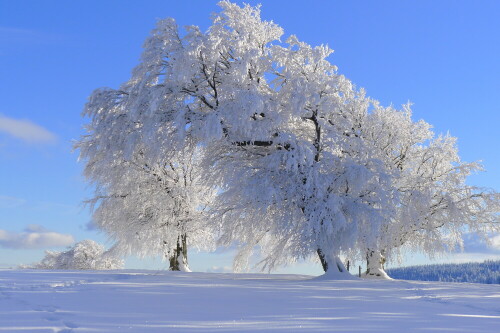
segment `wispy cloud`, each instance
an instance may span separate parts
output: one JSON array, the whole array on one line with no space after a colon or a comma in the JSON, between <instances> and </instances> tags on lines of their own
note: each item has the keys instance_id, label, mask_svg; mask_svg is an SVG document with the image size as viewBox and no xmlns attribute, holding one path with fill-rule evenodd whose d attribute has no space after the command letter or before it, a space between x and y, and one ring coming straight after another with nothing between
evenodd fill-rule
<instances>
[{"instance_id":1,"label":"wispy cloud","mask_svg":"<svg viewBox=\"0 0 500 333\"><path fill-rule=\"evenodd\" d=\"M21 206L26 203L26 200L19 198L8 196L6 196L0 195L0 208L16 208Z\"/></svg>"},{"instance_id":2,"label":"wispy cloud","mask_svg":"<svg viewBox=\"0 0 500 333\"><path fill-rule=\"evenodd\" d=\"M75 242L73 236L68 234L63 234L52 231L50 231L39 225L34 224L32 225L28 225L24 231L19 233L6 231L0 229L0 246L5 248L18 249L43 249L55 247L69 246Z\"/></svg>"},{"instance_id":3,"label":"wispy cloud","mask_svg":"<svg viewBox=\"0 0 500 333\"><path fill-rule=\"evenodd\" d=\"M0 131L18 139L20 139L28 143L53 143L57 140L56 135L44 128L28 120L22 120L10 118L0 114Z\"/></svg>"},{"instance_id":4,"label":"wispy cloud","mask_svg":"<svg viewBox=\"0 0 500 333\"><path fill-rule=\"evenodd\" d=\"M56 212L60 215L75 215L79 213L82 209L75 205L64 204L56 202L40 201L36 201L38 202L33 202L31 209L35 211L52 212Z\"/></svg>"},{"instance_id":5,"label":"wispy cloud","mask_svg":"<svg viewBox=\"0 0 500 333\"><path fill-rule=\"evenodd\" d=\"M61 38L56 35L48 33L30 29L18 28L12 27L0 26L0 41L4 44L8 43L12 43L31 44L29 45L38 44L45 44L55 42Z\"/></svg>"},{"instance_id":6,"label":"wispy cloud","mask_svg":"<svg viewBox=\"0 0 500 333\"><path fill-rule=\"evenodd\" d=\"M500 260L500 254L484 253L458 253L441 258L438 260L434 260L433 263L457 263L478 262L482 262L486 260Z\"/></svg>"},{"instance_id":7,"label":"wispy cloud","mask_svg":"<svg viewBox=\"0 0 500 333\"><path fill-rule=\"evenodd\" d=\"M433 260L433 263L454 263L477 262L481 262L487 260L500 260L500 235L494 235L489 238L488 242L477 234L473 233L464 234L464 244L463 251L459 251L445 255L441 258Z\"/></svg>"},{"instance_id":8,"label":"wispy cloud","mask_svg":"<svg viewBox=\"0 0 500 333\"><path fill-rule=\"evenodd\" d=\"M491 254L495 254L500 255L500 235L495 235L489 239L489 244L483 239L473 232L468 234L464 235L464 251L462 252L469 253L476 253Z\"/></svg>"}]
</instances>

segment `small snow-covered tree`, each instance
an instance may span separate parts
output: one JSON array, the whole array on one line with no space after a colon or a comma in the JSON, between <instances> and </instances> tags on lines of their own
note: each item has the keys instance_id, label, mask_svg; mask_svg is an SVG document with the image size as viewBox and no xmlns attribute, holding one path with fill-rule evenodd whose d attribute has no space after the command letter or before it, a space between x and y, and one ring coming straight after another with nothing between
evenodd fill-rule
<instances>
[{"instance_id":1,"label":"small snow-covered tree","mask_svg":"<svg viewBox=\"0 0 500 333\"><path fill-rule=\"evenodd\" d=\"M122 259L115 256L114 251L106 251L103 245L97 243L91 240L84 240L77 243L67 251L60 252L52 251L46 251L45 257L38 263L29 268L42 269L91 270L98 270L119 269L123 268L124 263Z\"/></svg>"},{"instance_id":2,"label":"small snow-covered tree","mask_svg":"<svg viewBox=\"0 0 500 333\"><path fill-rule=\"evenodd\" d=\"M401 111L390 107L384 108L375 103L375 107L368 120L363 126L363 137L373 145L373 150L379 153L379 159L385 163L387 169L392 170L392 184L398 196L395 219L388 224L384 224L379 236L380 241L377 248L367 249L367 276L377 276L386 277L383 267L386 254L397 251L404 245L424 252L431 255L441 251L454 249L456 245L461 243L464 232L475 231L486 238L490 232L499 232L500 195L494 191L480 188L466 184L466 180L469 175L482 169L480 163L468 163L460 161L456 144L456 139L448 135L435 137L428 124L423 121L413 122L411 118L412 113L409 105L405 105Z\"/></svg>"}]
</instances>

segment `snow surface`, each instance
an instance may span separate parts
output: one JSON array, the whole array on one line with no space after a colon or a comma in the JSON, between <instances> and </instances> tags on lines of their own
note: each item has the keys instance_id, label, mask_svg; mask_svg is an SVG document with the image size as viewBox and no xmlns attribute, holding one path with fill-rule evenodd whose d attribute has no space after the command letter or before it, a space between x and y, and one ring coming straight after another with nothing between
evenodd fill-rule
<instances>
[{"instance_id":1,"label":"snow surface","mask_svg":"<svg viewBox=\"0 0 500 333\"><path fill-rule=\"evenodd\" d=\"M138 271L51 271L29 270L0 270L0 332L99 332L256 332L261 331L284 332L298 331L307 332L427 332L441 331L464 332L500 332L500 286L475 284L388 280L330 280L301 275L229 274Z\"/></svg>"}]
</instances>

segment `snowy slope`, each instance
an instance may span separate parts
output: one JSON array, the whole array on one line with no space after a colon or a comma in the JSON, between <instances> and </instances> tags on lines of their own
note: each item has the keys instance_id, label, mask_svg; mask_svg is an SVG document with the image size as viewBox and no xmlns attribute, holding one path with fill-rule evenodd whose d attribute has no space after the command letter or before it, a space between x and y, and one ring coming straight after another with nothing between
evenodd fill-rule
<instances>
[{"instance_id":1,"label":"snowy slope","mask_svg":"<svg viewBox=\"0 0 500 333\"><path fill-rule=\"evenodd\" d=\"M307 332L419 332L443 330L457 332L500 332L500 286L457 283L358 280L331 281L296 275L182 273L142 271L56 271L0 270L0 332L189 332L257 332L261 331L284 332L298 331Z\"/></svg>"}]
</instances>

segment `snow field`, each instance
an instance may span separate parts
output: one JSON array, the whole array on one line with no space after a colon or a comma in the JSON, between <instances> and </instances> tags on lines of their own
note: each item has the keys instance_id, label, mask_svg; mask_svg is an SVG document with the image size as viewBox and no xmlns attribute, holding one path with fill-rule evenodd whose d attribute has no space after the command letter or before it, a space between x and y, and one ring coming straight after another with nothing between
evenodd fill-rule
<instances>
[{"instance_id":1,"label":"snow field","mask_svg":"<svg viewBox=\"0 0 500 333\"><path fill-rule=\"evenodd\" d=\"M70 271L0 270L0 332L49 332L53 333L108 332L256 332L264 331L281 332L430 332L440 331L463 332L500 332L500 285L488 285L410 281L346 280L329 280L300 275L233 274L159 272L149 271Z\"/></svg>"}]
</instances>

